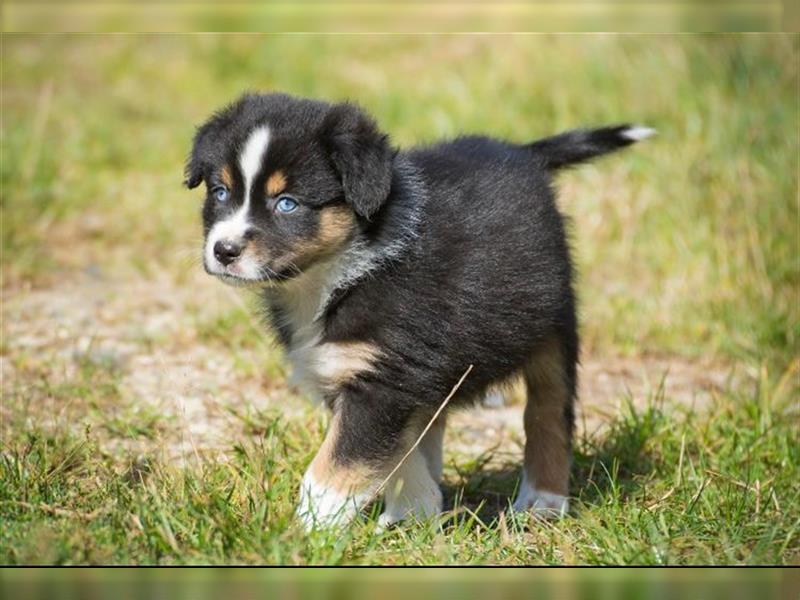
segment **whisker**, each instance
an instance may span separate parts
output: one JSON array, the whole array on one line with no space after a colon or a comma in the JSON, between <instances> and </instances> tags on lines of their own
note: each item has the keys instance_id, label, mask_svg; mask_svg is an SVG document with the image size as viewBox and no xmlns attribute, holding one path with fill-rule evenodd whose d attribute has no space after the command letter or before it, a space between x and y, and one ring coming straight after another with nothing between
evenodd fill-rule
<instances>
[{"instance_id":1,"label":"whisker","mask_svg":"<svg viewBox=\"0 0 800 600\"><path fill-rule=\"evenodd\" d=\"M289 261L287 265L291 270L292 268L292 273L295 275L300 275L302 272L300 268L293 262Z\"/></svg>"}]
</instances>

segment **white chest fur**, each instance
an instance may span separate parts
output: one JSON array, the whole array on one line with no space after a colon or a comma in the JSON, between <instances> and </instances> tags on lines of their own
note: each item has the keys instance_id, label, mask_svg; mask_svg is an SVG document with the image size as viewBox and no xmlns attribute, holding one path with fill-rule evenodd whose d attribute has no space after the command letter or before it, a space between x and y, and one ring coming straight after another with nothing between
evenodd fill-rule
<instances>
[{"instance_id":1,"label":"white chest fur","mask_svg":"<svg viewBox=\"0 0 800 600\"><path fill-rule=\"evenodd\" d=\"M409 242L416 237L417 214L414 210L408 217L408 222L401 233L391 242L376 248L367 244L364 239L358 237L337 255L322 263L317 264L292 280L272 289L272 301L278 305L283 323L291 333L287 356L292 368L291 382L317 401L322 401L324 389L371 368L382 353L368 344L357 342L341 344L329 343L321 344L324 328L324 312L332 293L337 289L345 288L402 256Z\"/></svg>"},{"instance_id":2,"label":"white chest fur","mask_svg":"<svg viewBox=\"0 0 800 600\"><path fill-rule=\"evenodd\" d=\"M314 401L321 402L325 394L333 392L342 384L356 376L372 370L383 354L373 345L364 341L353 341L323 342L324 324L324 310L335 287L352 274L351 270L340 268L345 263L340 257L336 262L319 265L274 291L273 299L280 307L284 325L291 333L286 355L292 367L290 383L297 386Z\"/></svg>"},{"instance_id":3,"label":"white chest fur","mask_svg":"<svg viewBox=\"0 0 800 600\"><path fill-rule=\"evenodd\" d=\"M285 324L291 334L291 340L287 349L287 358L292 368L290 383L297 386L317 403L322 401L322 392L317 371L317 353L323 332L323 323L320 310L326 300L330 269L329 265L318 265L304 274L285 284L275 291L274 299L279 303Z\"/></svg>"}]
</instances>

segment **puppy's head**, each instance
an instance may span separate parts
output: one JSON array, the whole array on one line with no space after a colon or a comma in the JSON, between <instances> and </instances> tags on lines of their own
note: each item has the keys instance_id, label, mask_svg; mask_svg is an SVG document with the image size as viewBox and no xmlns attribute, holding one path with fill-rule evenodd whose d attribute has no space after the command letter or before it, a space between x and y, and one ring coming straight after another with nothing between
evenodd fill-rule
<instances>
[{"instance_id":1,"label":"puppy's head","mask_svg":"<svg viewBox=\"0 0 800 600\"><path fill-rule=\"evenodd\" d=\"M361 222L373 217L389 195L394 153L385 135L379 132L373 120L357 107L348 103L334 105L277 94L247 95L214 115L198 129L186 167L186 184L190 189L206 183L206 196L203 211L204 233L204 265L207 272L233 284L282 281L292 278L343 249L352 238Z\"/></svg>"}]
</instances>

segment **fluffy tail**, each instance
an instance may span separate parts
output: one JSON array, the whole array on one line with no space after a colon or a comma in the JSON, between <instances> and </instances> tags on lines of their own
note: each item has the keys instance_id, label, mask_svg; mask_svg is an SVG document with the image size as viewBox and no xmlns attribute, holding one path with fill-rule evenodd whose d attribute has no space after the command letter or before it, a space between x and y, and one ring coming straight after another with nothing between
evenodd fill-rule
<instances>
[{"instance_id":1,"label":"fluffy tail","mask_svg":"<svg viewBox=\"0 0 800 600\"><path fill-rule=\"evenodd\" d=\"M527 146L534 154L545 162L545 166L551 170L555 170L581 163L628 146L636 142L648 138L657 132L653 129L642 126L625 124L617 126L587 130L583 129L569 131L552 137L542 139L532 143Z\"/></svg>"}]
</instances>

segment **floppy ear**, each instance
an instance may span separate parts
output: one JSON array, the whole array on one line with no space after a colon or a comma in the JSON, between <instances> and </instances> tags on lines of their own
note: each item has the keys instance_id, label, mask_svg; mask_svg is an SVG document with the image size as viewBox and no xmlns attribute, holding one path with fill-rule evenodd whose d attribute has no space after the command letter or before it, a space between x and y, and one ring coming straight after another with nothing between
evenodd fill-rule
<instances>
[{"instance_id":1,"label":"floppy ear","mask_svg":"<svg viewBox=\"0 0 800 600\"><path fill-rule=\"evenodd\" d=\"M390 190L392 175L392 165L395 152L390 146L388 136L379 131L375 122L367 114L354 104L342 103L333 106L326 115L320 129L320 139L341 179L346 201L358 215L368 219L376 213L388 196Z\"/></svg>"},{"instance_id":2,"label":"floppy ear","mask_svg":"<svg viewBox=\"0 0 800 600\"><path fill-rule=\"evenodd\" d=\"M184 185L189 189L193 189L199 186L203 181L207 161L205 157L206 153L205 144L207 140L210 128L209 122L198 129L194 136L192 149L186 161L184 169Z\"/></svg>"},{"instance_id":3,"label":"floppy ear","mask_svg":"<svg viewBox=\"0 0 800 600\"><path fill-rule=\"evenodd\" d=\"M189 189L193 189L199 186L202 181L203 181L202 170L195 162L189 159L185 171L184 185Z\"/></svg>"}]
</instances>

